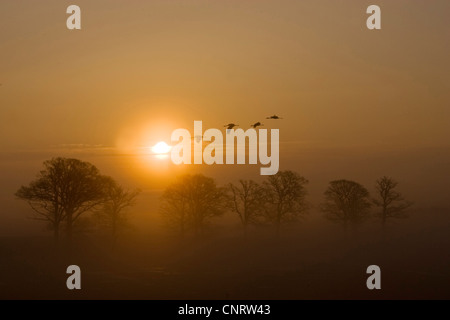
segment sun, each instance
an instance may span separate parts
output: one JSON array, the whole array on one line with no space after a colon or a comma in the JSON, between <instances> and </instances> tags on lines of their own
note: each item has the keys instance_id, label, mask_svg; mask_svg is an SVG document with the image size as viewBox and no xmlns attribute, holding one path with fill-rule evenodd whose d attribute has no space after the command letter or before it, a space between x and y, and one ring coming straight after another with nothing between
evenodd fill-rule
<instances>
[{"instance_id":1,"label":"sun","mask_svg":"<svg viewBox=\"0 0 450 320\"><path fill-rule=\"evenodd\" d=\"M154 154L158 154L160 155L169 153L172 147L167 144L163 141L160 141L151 148L151 149Z\"/></svg>"}]
</instances>

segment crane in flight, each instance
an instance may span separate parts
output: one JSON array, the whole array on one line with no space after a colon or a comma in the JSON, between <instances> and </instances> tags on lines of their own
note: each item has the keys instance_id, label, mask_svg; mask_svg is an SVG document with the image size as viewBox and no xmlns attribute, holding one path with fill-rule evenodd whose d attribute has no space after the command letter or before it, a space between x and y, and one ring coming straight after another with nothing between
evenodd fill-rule
<instances>
[{"instance_id":1,"label":"crane in flight","mask_svg":"<svg viewBox=\"0 0 450 320\"><path fill-rule=\"evenodd\" d=\"M276 119L274 120L280 119L284 119L276 115L273 115L269 117L266 117L266 119Z\"/></svg>"},{"instance_id":2,"label":"crane in flight","mask_svg":"<svg viewBox=\"0 0 450 320\"><path fill-rule=\"evenodd\" d=\"M196 135L190 139L195 140L196 143L200 143L202 141L203 137L202 135Z\"/></svg>"},{"instance_id":3,"label":"crane in flight","mask_svg":"<svg viewBox=\"0 0 450 320\"><path fill-rule=\"evenodd\" d=\"M252 126L255 130L258 126L263 126L265 125L259 122L257 122L251 125L251 128Z\"/></svg>"},{"instance_id":4,"label":"crane in flight","mask_svg":"<svg viewBox=\"0 0 450 320\"><path fill-rule=\"evenodd\" d=\"M227 128L227 130L233 129L235 127L240 125L238 125L233 123L229 123L229 124L223 126Z\"/></svg>"}]
</instances>

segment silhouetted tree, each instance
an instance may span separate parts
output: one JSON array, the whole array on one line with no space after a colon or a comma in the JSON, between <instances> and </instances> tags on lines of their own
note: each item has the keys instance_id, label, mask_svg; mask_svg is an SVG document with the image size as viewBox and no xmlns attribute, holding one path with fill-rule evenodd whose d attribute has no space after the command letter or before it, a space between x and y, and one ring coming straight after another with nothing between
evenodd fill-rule
<instances>
[{"instance_id":1,"label":"silhouetted tree","mask_svg":"<svg viewBox=\"0 0 450 320\"><path fill-rule=\"evenodd\" d=\"M162 202L161 203L160 210L168 226L172 228L177 229L181 236L181 237L185 237L186 232L189 228L189 224L190 220L188 209L188 193L185 187L182 182L178 181L177 183L174 183L166 188L161 198Z\"/></svg>"},{"instance_id":2,"label":"silhouetted tree","mask_svg":"<svg viewBox=\"0 0 450 320\"><path fill-rule=\"evenodd\" d=\"M249 225L258 223L258 219L262 214L265 200L264 195L264 189L253 180L239 180L239 185L229 184L230 196L230 201L229 205L232 211L238 214L241 223L244 229L244 234L247 235L247 230Z\"/></svg>"},{"instance_id":3,"label":"silhouetted tree","mask_svg":"<svg viewBox=\"0 0 450 320\"><path fill-rule=\"evenodd\" d=\"M95 216L100 223L102 225L110 229L113 243L115 245L121 227L125 226L127 223L127 216L126 218L127 209L135 204L136 198L139 194L141 190L128 190L116 183L114 180L110 179L105 188L105 198L101 207L95 211Z\"/></svg>"},{"instance_id":4,"label":"silhouetted tree","mask_svg":"<svg viewBox=\"0 0 450 320\"><path fill-rule=\"evenodd\" d=\"M405 210L411 206L413 202L406 201L403 197L399 192L395 190L398 184L398 182L393 179L389 177L384 176L377 180L375 185L377 198L373 198L373 202L376 206L382 208L376 215L380 218L383 228L384 228L388 219L393 218L406 218L407 216Z\"/></svg>"},{"instance_id":5,"label":"silhouetted tree","mask_svg":"<svg viewBox=\"0 0 450 320\"><path fill-rule=\"evenodd\" d=\"M277 174L269 176L265 182L264 180L264 196L266 200L265 210L267 219L275 225L277 236L279 236L281 224L283 223L297 220L300 215L306 213L307 205L305 199L307 193L305 186L309 181L297 173L292 171L279 171Z\"/></svg>"},{"instance_id":6,"label":"silhouetted tree","mask_svg":"<svg viewBox=\"0 0 450 320\"><path fill-rule=\"evenodd\" d=\"M363 221L368 215L368 210L371 205L367 189L357 182L346 180L336 180L330 182L328 188L325 192L325 202L322 206L322 209L325 213L326 218L332 221L342 223L345 230L349 224L354 226Z\"/></svg>"},{"instance_id":7,"label":"silhouetted tree","mask_svg":"<svg viewBox=\"0 0 450 320\"><path fill-rule=\"evenodd\" d=\"M209 219L216 216L223 214L225 203L225 194L223 189L217 187L214 179L200 174L194 175L184 175L166 189L162 197L161 211L164 217L169 224L174 227L178 227L181 235L183 236L187 229L193 229L195 235L202 234Z\"/></svg>"},{"instance_id":8,"label":"silhouetted tree","mask_svg":"<svg viewBox=\"0 0 450 320\"><path fill-rule=\"evenodd\" d=\"M34 219L48 221L51 225L54 231L54 237L58 240L61 224L66 223L68 238L71 238L73 225L76 220L85 212L90 210L99 204L104 200L104 188L109 178L101 175L96 167L89 163L76 159L71 159L58 157L44 162L44 169L40 171L36 179L27 186L23 186L16 192L16 196L21 199L27 201L35 213Z\"/></svg>"}]
</instances>

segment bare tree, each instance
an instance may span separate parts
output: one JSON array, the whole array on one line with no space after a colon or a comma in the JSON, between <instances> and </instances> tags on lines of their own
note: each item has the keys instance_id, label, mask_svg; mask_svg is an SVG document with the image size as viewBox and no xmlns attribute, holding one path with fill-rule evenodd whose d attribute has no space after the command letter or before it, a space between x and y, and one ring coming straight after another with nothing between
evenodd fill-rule
<instances>
[{"instance_id":1,"label":"bare tree","mask_svg":"<svg viewBox=\"0 0 450 320\"><path fill-rule=\"evenodd\" d=\"M60 227L65 217L65 213L63 203L61 186L59 188L59 180L58 176L49 172L40 172L38 179L32 181L28 187L23 186L16 192L16 196L20 199L26 200L34 212L34 214L30 217L33 219L48 222L51 229L53 230L55 241L58 241L60 233Z\"/></svg>"},{"instance_id":2,"label":"bare tree","mask_svg":"<svg viewBox=\"0 0 450 320\"><path fill-rule=\"evenodd\" d=\"M230 196L230 207L232 211L238 214L241 223L244 229L244 235L246 236L249 225L258 223L264 209L264 189L253 180L239 180L239 185L229 184Z\"/></svg>"},{"instance_id":3,"label":"bare tree","mask_svg":"<svg viewBox=\"0 0 450 320\"><path fill-rule=\"evenodd\" d=\"M74 222L84 213L90 210L102 202L104 198L104 186L108 179L107 177L101 175L96 167L89 163L76 159L71 159L58 157L44 162L44 169L40 171L36 179L27 186L22 186L16 193L17 197L28 202L34 212L33 219L48 221L53 229L55 239L58 239L61 225L65 222L68 237L70 240Z\"/></svg>"},{"instance_id":4,"label":"bare tree","mask_svg":"<svg viewBox=\"0 0 450 320\"><path fill-rule=\"evenodd\" d=\"M189 225L190 219L188 211L188 195L187 191L185 187L181 181L177 182L179 183L175 183L166 188L162 196L160 210L167 224L170 228L177 229L183 239L185 235L190 226Z\"/></svg>"},{"instance_id":5,"label":"bare tree","mask_svg":"<svg viewBox=\"0 0 450 320\"><path fill-rule=\"evenodd\" d=\"M355 226L362 221L368 216L368 211L371 205L369 197L369 193L365 187L358 183L353 181L342 179L344 180L337 180L329 182L329 186L325 192L325 202L322 206L322 209L325 213L326 218L332 221L342 223L345 230L349 224Z\"/></svg>"},{"instance_id":6,"label":"bare tree","mask_svg":"<svg viewBox=\"0 0 450 320\"><path fill-rule=\"evenodd\" d=\"M377 180L375 186L377 198L373 199L373 202L376 206L381 208L381 211L377 212L377 216L380 218L383 228L384 228L388 219L395 218L406 218L407 216L406 209L412 205L412 202L406 201L403 197L399 192L395 190L397 188L398 182L393 179L389 177L384 176Z\"/></svg>"},{"instance_id":7,"label":"bare tree","mask_svg":"<svg viewBox=\"0 0 450 320\"><path fill-rule=\"evenodd\" d=\"M113 243L114 246L116 243L120 229L127 224L127 209L135 204L136 198L139 194L141 190L128 190L116 183L114 180L110 179L105 192L105 201L99 209L95 211L95 216L100 223L102 225L110 229Z\"/></svg>"},{"instance_id":8,"label":"bare tree","mask_svg":"<svg viewBox=\"0 0 450 320\"><path fill-rule=\"evenodd\" d=\"M271 222L275 224L277 236L279 236L281 224L285 222L295 221L300 216L306 212L308 206L305 200L306 194L307 194L305 186L309 181L297 173L292 171L281 171L276 174L268 177L264 184L266 203L265 209L266 213L266 218Z\"/></svg>"},{"instance_id":9,"label":"bare tree","mask_svg":"<svg viewBox=\"0 0 450 320\"><path fill-rule=\"evenodd\" d=\"M165 219L173 226L179 227L181 235L184 235L187 229L192 229L195 235L202 235L210 218L222 215L224 211L224 206L225 194L223 189L217 187L213 179L200 174L195 175L184 175L166 189L162 197L161 211Z\"/></svg>"}]
</instances>

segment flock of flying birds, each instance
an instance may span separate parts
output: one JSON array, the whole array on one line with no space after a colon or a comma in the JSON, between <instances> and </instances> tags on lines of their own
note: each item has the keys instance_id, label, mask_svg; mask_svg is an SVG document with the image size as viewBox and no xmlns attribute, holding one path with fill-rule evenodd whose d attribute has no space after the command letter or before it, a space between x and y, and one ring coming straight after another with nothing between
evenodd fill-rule
<instances>
[{"instance_id":1,"label":"flock of flying birds","mask_svg":"<svg viewBox=\"0 0 450 320\"><path fill-rule=\"evenodd\" d=\"M229 124L223 126L227 128L227 130L232 129L237 126L240 126L238 125L233 123L229 123ZM269 117L266 117L266 119L277 120L282 119L282 118L276 115L273 115ZM263 126L265 125L260 122L259 121L255 123L250 126L255 129L259 126Z\"/></svg>"},{"instance_id":2,"label":"flock of flying birds","mask_svg":"<svg viewBox=\"0 0 450 320\"><path fill-rule=\"evenodd\" d=\"M239 126L238 124L230 123L226 125L223 126L228 130L230 130L234 128L235 127ZM271 115L273 116L266 117L266 119L273 120L277 120L284 119L276 115ZM265 125L258 121L258 122L255 123L251 125L250 126L255 129L260 126L264 126ZM198 144L202 140L203 136L199 135L197 135L192 138L192 139L196 139L195 140Z\"/></svg>"}]
</instances>

